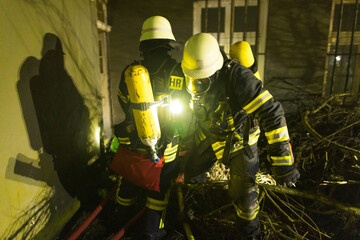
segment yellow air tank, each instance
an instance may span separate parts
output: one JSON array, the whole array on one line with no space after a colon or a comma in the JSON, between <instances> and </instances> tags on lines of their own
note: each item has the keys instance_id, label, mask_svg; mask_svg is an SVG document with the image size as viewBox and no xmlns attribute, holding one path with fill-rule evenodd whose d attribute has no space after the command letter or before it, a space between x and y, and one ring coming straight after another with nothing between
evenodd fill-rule
<instances>
[{"instance_id":1,"label":"yellow air tank","mask_svg":"<svg viewBox=\"0 0 360 240\"><path fill-rule=\"evenodd\" d=\"M249 43L245 41L238 41L231 45L230 50L230 57L233 59L238 59L240 63L241 64L246 67L248 68L252 67L255 62L255 59L251 49L251 47ZM256 67L256 72L254 72L254 75L260 80L261 80L260 75Z\"/></svg>"},{"instance_id":2,"label":"yellow air tank","mask_svg":"<svg viewBox=\"0 0 360 240\"><path fill-rule=\"evenodd\" d=\"M125 82L127 86L129 96L132 108L133 115L138 135L140 139L143 144L150 147L151 159L155 162L159 162L159 157L157 156L155 146L160 138L161 134L157 112L156 106L151 107L151 105L154 101L154 98L148 71L144 66L140 65L135 65L133 66L129 66L125 72Z\"/></svg>"}]
</instances>

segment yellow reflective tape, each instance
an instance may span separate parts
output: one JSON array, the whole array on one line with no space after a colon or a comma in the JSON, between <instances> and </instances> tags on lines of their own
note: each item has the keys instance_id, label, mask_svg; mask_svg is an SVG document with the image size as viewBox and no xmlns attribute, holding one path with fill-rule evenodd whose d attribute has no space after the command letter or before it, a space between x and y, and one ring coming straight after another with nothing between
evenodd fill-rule
<instances>
[{"instance_id":1,"label":"yellow reflective tape","mask_svg":"<svg viewBox=\"0 0 360 240\"><path fill-rule=\"evenodd\" d=\"M234 121L232 117L231 116L231 120L230 118L229 120L228 123L229 121L230 130L233 131L235 130Z\"/></svg>"},{"instance_id":2,"label":"yellow reflective tape","mask_svg":"<svg viewBox=\"0 0 360 240\"><path fill-rule=\"evenodd\" d=\"M212 144L212 148L214 152L215 152L221 148L223 148L225 145L226 141L221 141L223 142L216 142Z\"/></svg>"},{"instance_id":3,"label":"yellow reflective tape","mask_svg":"<svg viewBox=\"0 0 360 240\"><path fill-rule=\"evenodd\" d=\"M216 143L212 144L212 148L215 153L217 160L221 160L223 156L224 149L226 142L227 141L222 141L224 142L214 142ZM250 134L249 140L248 143L250 146L256 144L258 141L260 134L260 129L257 129L254 133ZM239 151L239 150L244 148L243 141L242 139L235 144L231 150L231 154L232 153ZM238 134L237 135L240 139L240 135Z\"/></svg>"},{"instance_id":4,"label":"yellow reflective tape","mask_svg":"<svg viewBox=\"0 0 360 240\"><path fill-rule=\"evenodd\" d=\"M216 108L214 112L219 112L222 107L223 106L225 102L223 101L219 101L218 104L217 110Z\"/></svg>"},{"instance_id":5,"label":"yellow reflective tape","mask_svg":"<svg viewBox=\"0 0 360 240\"><path fill-rule=\"evenodd\" d=\"M166 209L166 206L157 206L153 204L147 203L146 202L146 207L150 209L158 211L162 211Z\"/></svg>"},{"instance_id":6,"label":"yellow reflective tape","mask_svg":"<svg viewBox=\"0 0 360 240\"><path fill-rule=\"evenodd\" d=\"M284 127L281 127L277 129L273 130L269 132L267 132L266 131L265 136L269 136L281 133L282 132L287 131L287 126L282 126Z\"/></svg>"},{"instance_id":7,"label":"yellow reflective tape","mask_svg":"<svg viewBox=\"0 0 360 240\"><path fill-rule=\"evenodd\" d=\"M215 153L217 160L221 160L223 157L223 155L224 149L221 150L216 152Z\"/></svg>"},{"instance_id":8,"label":"yellow reflective tape","mask_svg":"<svg viewBox=\"0 0 360 240\"><path fill-rule=\"evenodd\" d=\"M269 144L273 144L274 143L286 141L290 139L289 136L288 130L287 126L284 126L277 129L273 130L269 132L265 132L265 135L267 139Z\"/></svg>"},{"instance_id":9,"label":"yellow reflective tape","mask_svg":"<svg viewBox=\"0 0 360 240\"><path fill-rule=\"evenodd\" d=\"M142 154L148 154L148 151L146 149L142 148L133 148L131 149L137 153Z\"/></svg>"},{"instance_id":10,"label":"yellow reflective tape","mask_svg":"<svg viewBox=\"0 0 360 240\"><path fill-rule=\"evenodd\" d=\"M177 155L175 152L174 154L170 155L165 155L164 158L165 163L168 163L174 161Z\"/></svg>"},{"instance_id":11,"label":"yellow reflective tape","mask_svg":"<svg viewBox=\"0 0 360 240\"><path fill-rule=\"evenodd\" d=\"M204 133L199 129L200 130L197 130L195 138L196 142L196 144L200 143L201 141L205 140L206 137Z\"/></svg>"},{"instance_id":12,"label":"yellow reflective tape","mask_svg":"<svg viewBox=\"0 0 360 240\"><path fill-rule=\"evenodd\" d=\"M147 197L147 201L152 203L162 205L160 204L166 205L168 203L168 199L165 198L164 200L158 200L153 198Z\"/></svg>"},{"instance_id":13,"label":"yellow reflective tape","mask_svg":"<svg viewBox=\"0 0 360 240\"><path fill-rule=\"evenodd\" d=\"M257 207L252 211L248 213L243 212L241 209L234 204L233 204L236 210L238 217L240 217L241 218L249 221L255 219L255 218L257 215L259 211L260 207L257 203Z\"/></svg>"},{"instance_id":14,"label":"yellow reflective tape","mask_svg":"<svg viewBox=\"0 0 360 240\"><path fill-rule=\"evenodd\" d=\"M272 161L272 165L275 166L285 166L292 165L293 163L293 161L291 155L287 156L270 156L270 158Z\"/></svg>"},{"instance_id":15,"label":"yellow reflective tape","mask_svg":"<svg viewBox=\"0 0 360 240\"><path fill-rule=\"evenodd\" d=\"M164 220L166 216L166 209L162 211L160 222L159 227L159 229L164 228L164 222L163 218ZM165 197L165 201L168 202L170 195L171 188L166 192Z\"/></svg>"},{"instance_id":16,"label":"yellow reflective tape","mask_svg":"<svg viewBox=\"0 0 360 240\"><path fill-rule=\"evenodd\" d=\"M120 144L129 145L131 144L130 139L127 137L122 138L118 137L118 140Z\"/></svg>"},{"instance_id":17,"label":"yellow reflective tape","mask_svg":"<svg viewBox=\"0 0 360 240\"><path fill-rule=\"evenodd\" d=\"M175 149L170 150L172 151L169 150L163 154L166 156L170 156L168 155L176 154L178 149L177 148Z\"/></svg>"},{"instance_id":18,"label":"yellow reflective tape","mask_svg":"<svg viewBox=\"0 0 360 240\"><path fill-rule=\"evenodd\" d=\"M280 138L269 140L268 138L268 143L271 144L277 143L278 142L282 142L286 141L290 139L288 135L287 135L285 136L284 136Z\"/></svg>"},{"instance_id":19,"label":"yellow reflective tape","mask_svg":"<svg viewBox=\"0 0 360 240\"><path fill-rule=\"evenodd\" d=\"M164 201L160 200L153 199L149 197L147 197L146 207L150 209L157 210L157 211L161 211L165 210L167 205L168 199L162 200Z\"/></svg>"},{"instance_id":20,"label":"yellow reflective tape","mask_svg":"<svg viewBox=\"0 0 360 240\"><path fill-rule=\"evenodd\" d=\"M135 198L123 198L119 196L116 197L116 202L121 205L124 206L129 206L135 203Z\"/></svg>"},{"instance_id":21,"label":"yellow reflective tape","mask_svg":"<svg viewBox=\"0 0 360 240\"><path fill-rule=\"evenodd\" d=\"M169 84L169 88L171 89L182 90L183 84L183 82L184 78L182 77L174 76L170 76Z\"/></svg>"},{"instance_id":22,"label":"yellow reflective tape","mask_svg":"<svg viewBox=\"0 0 360 240\"><path fill-rule=\"evenodd\" d=\"M159 229L165 228L164 227L164 222L162 217L160 218Z\"/></svg>"},{"instance_id":23,"label":"yellow reflective tape","mask_svg":"<svg viewBox=\"0 0 360 240\"><path fill-rule=\"evenodd\" d=\"M173 147L170 146L172 145L168 145L168 146L165 150L164 154L167 155L173 154L173 153L177 152L178 148L178 145L177 145Z\"/></svg>"},{"instance_id":24,"label":"yellow reflective tape","mask_svg":"<svg viewBox=\"0 0 360 240\"><path fill-rule=\"evenodd\" d=\"M234 135L235 139L240 140L242 139L240 135L241 134L235 133L235 137Z\"/></svg>"},{"instance_id":25,"label":"yellow reflective tape","mask_svg":"<svg viewBox=\"0 0 360 240\"><path fill-rule=\"evenodd\" d=\"M260 128L256 128L258 129L254 132L249 135L252 136L253 136L261 134L260 133Z\"/></svg>"},{"instance_id":26,"label":"yellow reflective tape","mask_svg":"<svg viewBox=\"0 0 360 240\"><path fill-rule=\"evenodd\" d=\"M121 183L123 178L121 177L123 176L119 176L119 178L116 192L115 196L119 196L118 195L120 188Z\"/></svg>"},{"instance_id":27,"label":"yellow reflective tape","mask_svg":"<svg viewBox=\"0 0 360 240\"><path fill-rule=\"evenodd\" d=\"M249 135L249 139L248 143L250 146L256 144L258 141L260 134L260 129L258 128L255 132ZM239 150L243 148L244 148L243 143L243 139L240 140L235 144L234 149L230 152L234 152Z\"/></svg>"},{"instance_id":28,"label":"yellow reflective tape","mask_svg":"<svg viewBox=\"0 0 360 240\"><path fill-rule=\"evenodd\" d=\"M216 143L218 144L214 143L212 146L215 153L216 158L217 160L221 160L223 156L224 152L225 141L223 146L220 146L219 142ZM231 149L230 153L231 152L232 153L239 151L239 150L244 148L243 141L244 140L241 140L237 142L235 147ZM250 138L248 143L250 146L255 144L257 143L259 139L259 135L255 135Z\"/></svg>"},{"instance_id":29,"label":"yellow reflective tape","mask_svg":"<svg viewBox=\"0 0 360 240\"><path fill-rule=\"evenodd\" d=\"M272 96L267 90L266 90L257 97L247 105L243 108L246 112L248 114L250 114L256 110L266 102L273 97Z\"/></svg>"},{"instance_id":30,"label":"yellow reflective tape","mask_svg":"<svg viewBox=\"0 0 360 240\"><path fill-rule=\"evenodd\" d=\"M227 121L229 122L229 124L233 125L234 123L234 119L231 117L229 117Z\"/></svg>"},{"instance_id":31,"label":"yellow reflective tape","mask_svg":"<svg viewBox=\"0 0 360 240\"><path fill-rule=\"evenodd\" d=\"M128 98L124 96L120 90L119 88L118 93L118 95L124 103L127 103L128 102Z\"/></svg>"}]
</instances>

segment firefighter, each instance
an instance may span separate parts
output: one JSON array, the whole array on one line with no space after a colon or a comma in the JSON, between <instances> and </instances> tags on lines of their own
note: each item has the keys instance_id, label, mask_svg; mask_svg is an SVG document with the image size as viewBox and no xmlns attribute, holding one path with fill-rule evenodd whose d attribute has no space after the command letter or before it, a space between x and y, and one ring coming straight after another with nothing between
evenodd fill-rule
<instances>
[{"instance_id":1,"label":"firefighter","mask_svg":"<svg viewBox=\"0 0 360 240\"><path fill-rule=\"evenodd\" d=\"M159 181L158 189L149 188L136 184L136 179L132 181L132 176L122 176L117 193L116 199L118 206L118 212L119 218L116 224L117 228L125 224L131 217L136 198L140 191L145 189L147 194L146 209L141 239L160 239L165 236L164 223L165 212L168 200L171 181L177 177L179 167L177 159L179 151L179 145L182 135L186 131L183 125L186 115L176 116L174 110L179 111L179 105L173 105L188 102L190 96L186 90L184 76L179 63L171 55L175 41L171 26L168 20L161 16L152 16L143 22L139 48L142 59L135 61L125 68L121 77L118 92L118 99L125 114L125 120L115 127L115 135L110 149L115 153L119 152L119 148L131 151L128 155L122 153L122 158L126 158L133 154L144 156L151 150L151 159L155 166L162 166L160 176L155 176L147 180L147 186ZM154 134L153 139L156 145L150 147L146 145L147 139L141 138L140 128L138 124L143 124L144 133ZM142 100L147 103L134 103L133 98L147 96L150 94L150 100ZM136 77L147 75L139 84L135 83ZM145 87L148 78L151 85ZM149 114L150 118L146 118L145 114ZM150 160L145 163L150 164ZM130 85L137 84L137 86Z\"/></svg>"},{"instance_id":2,"label":"firefighter","mask_svg":"<svg viewBox=\"0 0 360 240\"><path fill-rule=\"evenodd\" d=\"M270 92L262 87L262 82L255 76L253 72L232 58L224 60L217 41L213 36L207 33L200 33L191 37L185 44L181 65L185 76L187 89L191 96L191 107L194 114L197 118L197 127L195 131L196 150L191 152L185 168L185 182L213 165L216 161L220 161L230 168L229 193L236 211L237 225L241 235L246 239L260 239L261 232L258 218L259 206L257 199L258 195L258 185L254 176L259 169L259 160L257 148L257 142L260 135L260 127L265 133L268 144L268 159L271 163L272 173L278 184L286 186L294 186L300 175L294 165L294 161L290 144L290 140L283 109L279 102L274 99Z\"/></svg>"}]
</instances>

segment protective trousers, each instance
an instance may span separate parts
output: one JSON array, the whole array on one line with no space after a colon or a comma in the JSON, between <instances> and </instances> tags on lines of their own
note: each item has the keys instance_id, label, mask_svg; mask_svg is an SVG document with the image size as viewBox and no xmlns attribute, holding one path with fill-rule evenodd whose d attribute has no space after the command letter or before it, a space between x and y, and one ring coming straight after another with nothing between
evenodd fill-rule
<instances>
[{"instance_id":1,"label":"protective trousers","mask_svg":"<svg viewBox=\"0 0 360 240\"><path fill-rule=\"evenodd\" d=\"M258 217L259 208L258 199L258 186L255 176L259 168L259 159L257 151L257 144L249 146L253 154L250 157L245 149L241 149L230 156L230 171L229 194L233 201L237 216L237 225L240 231L241 235L256 239L260 236L260 227Z\"/></svg>"},{"instance_id":2,"label":"protective trousers","mask_svg":"<svg viewBox=\"0 0 360 240\"><path fill-rule=\"evenodd\" d=\"M164 226L164 222L169 195L170 192L171 180L175 178L178 174L178 169L177 162L175 161L164 165L160 179L160 192L146 190L147 199L146 200L146 210L143 219L142 229L143 239L159 239L165 235ZM138 194L145 189L143 189L133 184L129 181L123 178L120 181L116 196L116 200L118 207L118 217L116 225L119 229L126 224L134 213L134 206L137 200Z\"/></svg>"},{"instance_id":3,"label":"protective trousers","mask_svg":"<svg viewBox=\"0 0 360 240\"><path fill-rule=\"evenodd\" d=\"M230 196L233 201L237 216L237 222L236 224L240 232L243 236L256 238L260 235L260 228L258 219L259 205L257 200L258 196L258 186L255 176L259 169L259 159L257 151L257 144L252 144L254 145L248 146L253 154L249 154L244 148L232 153L231 152L229 164L230 170L229 193ZM217 160L214 151L210 145L200 156L198 152L190 154L189 158L185 167L184 173L185 177L185 182L191 182L192 179L205 171L209 170ZM201 149L201 143L195 150Z\"/></svg>"}]
</instances>

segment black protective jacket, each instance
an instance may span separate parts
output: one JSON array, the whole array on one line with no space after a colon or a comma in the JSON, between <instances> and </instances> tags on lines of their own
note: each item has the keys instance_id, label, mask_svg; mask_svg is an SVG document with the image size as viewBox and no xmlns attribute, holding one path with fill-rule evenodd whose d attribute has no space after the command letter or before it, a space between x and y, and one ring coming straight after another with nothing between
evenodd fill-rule
<instances>
[{"instance_id":1,"label":"black protective jacket","mask_svg":"<svg viewBox=\"0 0 360 240\"><path fill-rule=\"evenodd\" d=\"M195 113L199 121L199 127L196 134L196 139L198 143L208 138L216 139L212 147L218 160L222 159L225 151L235 152L249 145L256 144L260 134L260 130L256 123L259 123L261 128L265 133L268 143L268 158L272 165L278 167L292 168L294 163L290 144L290 140L283 109L280 103L273 98L269 91L263 88L261 81L257 79L249 69L241 65L235 60L226 60L222 69L212 76L212 86L202 99L203 106Z\"/></svg>"}]
</instances>

